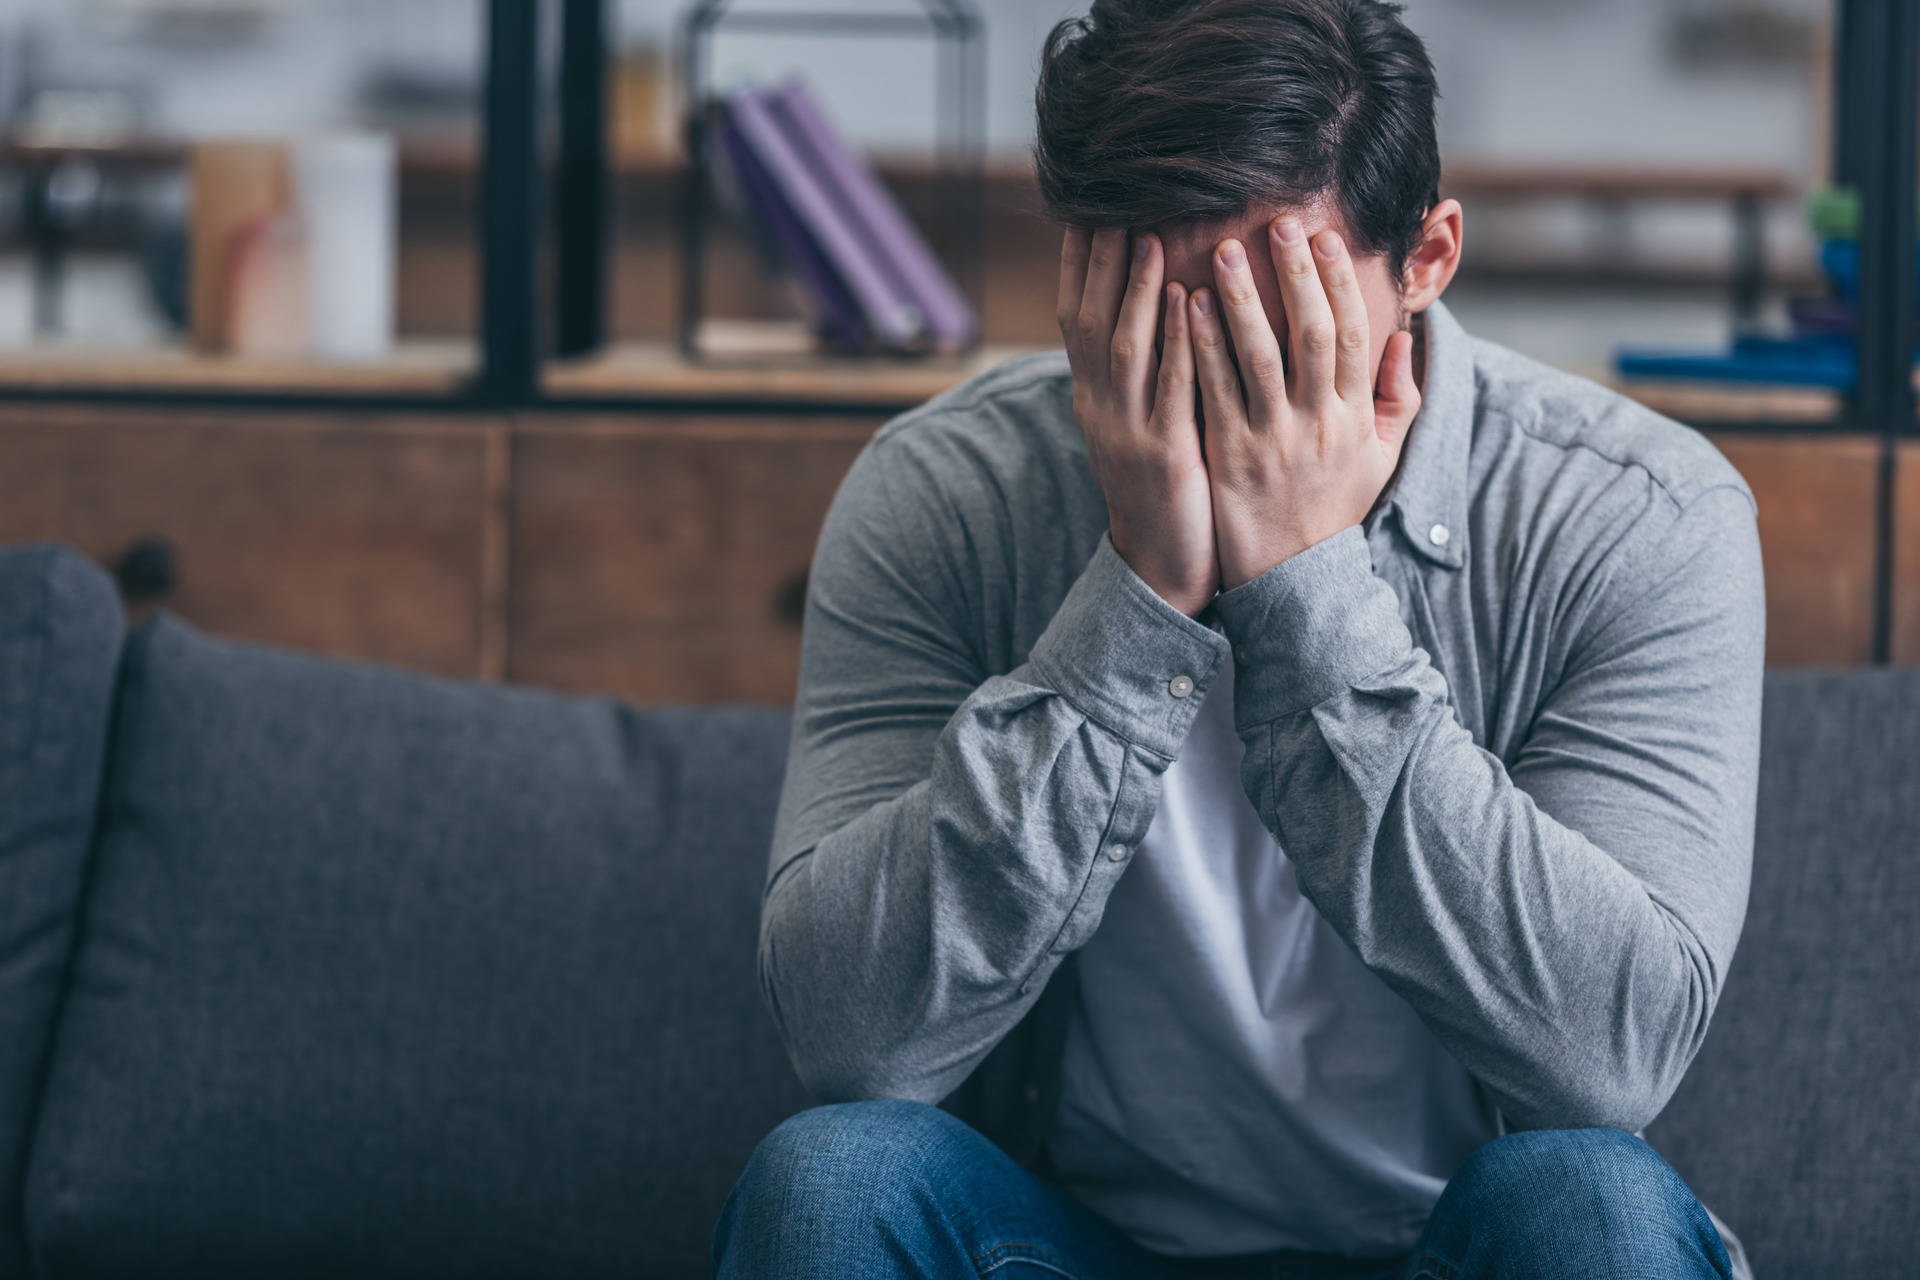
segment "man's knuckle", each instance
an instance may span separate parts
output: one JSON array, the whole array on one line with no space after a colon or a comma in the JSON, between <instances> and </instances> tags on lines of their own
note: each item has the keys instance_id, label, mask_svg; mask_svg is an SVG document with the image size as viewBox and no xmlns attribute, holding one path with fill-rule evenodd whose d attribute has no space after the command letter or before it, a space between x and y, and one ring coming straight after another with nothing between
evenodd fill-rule
<instances>
[{"instance_id":1,"label":"man's knuckle","mask_svg":"<svg viewBox=\"0 0 1920 1280\"><path fill-rule=\"evenodd\" d=\"M1366 350L1369 345L1369 333L1363 325L1348 325L1341 330L1339 336L1340 348L1348 352L1357 352Z\"/></svg>"},{"instance_id":2,"label":"man's knuckle","mask_svg":"<svg viewBox=\"0 0 1920 1280\"><path fill-rule=\"evenodd\" d=\"M1317 321L1302 327L1302 342L1307 350L1314 353L1323 353L1331 349L1335 340L1335 329L1330 323Z\"/></svg>"}]
</instances>

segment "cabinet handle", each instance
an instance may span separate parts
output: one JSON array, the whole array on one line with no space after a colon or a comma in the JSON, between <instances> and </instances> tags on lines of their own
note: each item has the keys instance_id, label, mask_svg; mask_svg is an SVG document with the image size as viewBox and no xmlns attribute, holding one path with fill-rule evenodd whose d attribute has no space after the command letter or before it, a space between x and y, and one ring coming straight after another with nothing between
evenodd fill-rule
<instances>
[{"instance_id":1,"label":"cabinet handle","mask_svg":"<svg viewBox=\"0 0 1920 1280\"><path fill-rule=\"evenodd\" d=\"M773 612L776 619L782 623L797 627L803 623L808 587L808 571L804 569L776 587L773 602Z\"/></svg>"},{"instance_id":2,"label":"cabinet handle","mask_svg":"<svg viewBox=\"0 0 1920 1280\"><path fill-rule=\"evenodd\" d=\"M124 598L130 603L145 603L159 600L169 595L177 588L179 580L178 555L174 545L165 537L153 535L137 539L123 551L113 566L116 579Z\"/></svg>"}]
</instances>

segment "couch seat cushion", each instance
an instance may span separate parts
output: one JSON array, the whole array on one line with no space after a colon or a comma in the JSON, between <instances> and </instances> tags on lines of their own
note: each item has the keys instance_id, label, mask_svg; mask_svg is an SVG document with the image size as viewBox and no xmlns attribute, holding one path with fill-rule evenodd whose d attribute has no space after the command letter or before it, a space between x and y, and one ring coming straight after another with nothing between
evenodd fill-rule
<instances>
[{"instance_id":1,"label":"couch seat cushion","mask_svg":"<svg viewBox=\"0 0 1920 1280\"><path fill-rule=\"evenodd\" d=\"M28 1230L44 1277L702 1276L719 1202L761 1134L804 1102L758 999L753 963L758 896L785 747L786 715L763 710L641 711L606 701L462 684L212 642L164 618L130 641L107 817L28 1188Z\"/></svg>"}]
</instances>

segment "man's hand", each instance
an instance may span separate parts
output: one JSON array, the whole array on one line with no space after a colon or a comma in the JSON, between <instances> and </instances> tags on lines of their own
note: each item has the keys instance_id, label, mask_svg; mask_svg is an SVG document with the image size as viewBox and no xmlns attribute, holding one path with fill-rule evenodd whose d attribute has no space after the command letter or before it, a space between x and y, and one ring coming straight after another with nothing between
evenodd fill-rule
<instances>
[{"instance_id":1,"label":"man's hand","mask_svg":"<svg viewBox=\"0 0 1920 1280\"><path fill-rule=\"evenodd\" d=\"M1340 237L1329 229L1307 240L1297 218L1282 215L1268 227L1287 322L1288 348L1284 355L1263 310L1243 245L1230 238L1215 248L1212 265L1218 296L1198 290L1189 302L1222 585L1230 591L1365 518L1390 479L1421 398L1412 371L1412 337L1404 331L1391 335L1376 380L1369 373L1369 320L1351 259Z\"/></svg>"},{"instance_id":2,"label":"man's hand","mask_svg":"<svg viewBox=\"0 0 1920 1280\"><path fill-rule=\"evenodd\" d=\"M1185 290L1175 283L1163 289L1164 255L1159 238L1145 233L1130 240L1125 230L1069 230L1064 240L1057 315L1072 368L1074 414L1087 444L1092 473L1107 501L1112 544L1131 569L1169 604L1192 617L1205 608L1219 589L1219 571L1209 479L1195 412L1195 375ZM1164 356L1155 357L1155 333L1165 311Z\"/></svg>"}]
</instances>

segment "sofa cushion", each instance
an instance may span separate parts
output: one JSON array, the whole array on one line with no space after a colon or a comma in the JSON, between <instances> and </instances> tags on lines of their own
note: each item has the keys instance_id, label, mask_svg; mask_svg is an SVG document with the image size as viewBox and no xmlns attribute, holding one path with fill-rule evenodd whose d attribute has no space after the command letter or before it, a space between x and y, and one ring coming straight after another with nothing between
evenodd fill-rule
<instances>
[{"instance_id":1,"label":"sofa cushion","mask_svg":"<svg viewBox=\"0 0 1920 1280\"><path fill-rule=\"evenodd\" d=\"M1767 681L1753 887L1745 930L1706 1041L1673 1101L1647 1136L1742 1237L1758 1276L1889 1276L1909 1273L1920 1232L1920 914L1920 671L1772 672Z\"/></svg>"},{"instance_id":2,"label":"sofa cushion","mask_svg":"<svg viewBox=\"0 0 1920 1280\"><path fill-rule=\"evenodd\" d=\"M712 1222L757 1139L805 1102L758 997L754 962L758 896L785 752L786 715L761 709L638 711L616 703L449 682L214 642L164 618L129 642L108 801L67 1014L60 1031L26 1195L28 1237L47 1277L704 1276Z\"/></svg>"},{"instance_id":3,"label":"sofa cushion","mask_svg":"<svg viewBox=\"0 0 1920 1280\"><path fill-rule=\"evenodd\" d=\"M0 1276L25 1274L19 1203L35 1096L69 953L95 817L123 630L119 600L104 572L72 550L44 544L0 550Z\"/></svg>"}]
</instances>

